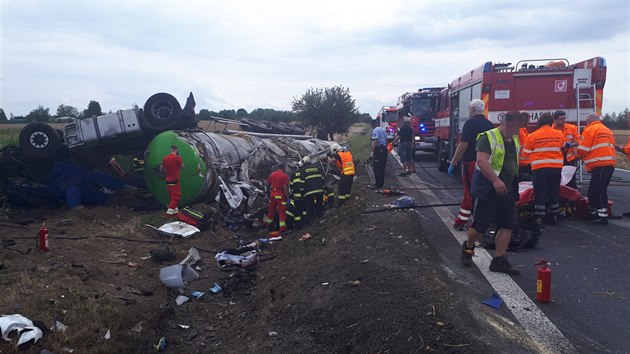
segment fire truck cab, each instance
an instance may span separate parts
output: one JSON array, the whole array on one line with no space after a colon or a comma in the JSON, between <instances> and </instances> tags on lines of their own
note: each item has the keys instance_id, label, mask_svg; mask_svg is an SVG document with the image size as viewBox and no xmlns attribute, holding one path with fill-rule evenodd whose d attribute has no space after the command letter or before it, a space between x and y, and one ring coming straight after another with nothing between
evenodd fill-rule
<instances>
[{"instance_id":1,"label":"fire truck cab","mask_svg":"<svg viewBox=\"0 0 630 354\"><path fill-rule=\"evenodd\" d=\"M385 130L387 134L387 141L390 142L396 137L397 133L397 129L398 119L396 107L390 106L383 106L377 115L377 118L381 125Z\"/></svg>"},{"instance_id":2,"label":"fire truck cab","mask_svg":"<svg viewBox=\"0 0 630 354\"><path fill-rule=\"evenodd\" d=\"M398 98L397 107L398 120L409 119L414 133L414 146L416 151L423 151L435 153L435 125L434 121L437 115L440 110L441 104L440 92L444 89L442 86L435 88L422 88L415 92L407 92Z\"/></svg>"},{"instance_id":3,"label":"fire truck cab","mask_svg":"<svg viewBox=\"0 0 630 354\"><path fill-rule=\"evenodd\" d=\"M601 115L603 91L606 77L606 60L602 57L596 57L572 64L566 59L545 59L521 60L516 64L487 62L452 81L447 88L440 93L442 108L435 121L435 147L437 151L438 169L445 172L448 167L448 162L453 154L463 126L468 118L468 103L473 99L482 99L485 103L485 115L496 127L502 114L511 110L526 111L530 116L528 130L532 131L541 113L552 113L556 110L564 110L567 114L567 122L582 128L587 115L594 112Z\"/></svg>"}]
</instances>

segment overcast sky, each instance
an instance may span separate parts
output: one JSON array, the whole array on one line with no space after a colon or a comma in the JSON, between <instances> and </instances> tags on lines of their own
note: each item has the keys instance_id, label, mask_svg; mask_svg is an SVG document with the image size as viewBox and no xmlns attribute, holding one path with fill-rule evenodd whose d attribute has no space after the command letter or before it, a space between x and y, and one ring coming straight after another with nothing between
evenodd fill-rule
<instances>
[{"instance_id":1,"label":"overcast sky","mask_svg":"<svg viewBox=\"0 0 630 354\"><path fill-rule=\"evenodd\" d=\"M571 63L598 56L606 57L608 68L603 107L604 112L620 111L629 106L629 1L429 1L265 1L54 1L0 0L0 107L8 114L25 115L41 104L54 115L59 104L72 105L83 111L91 99L98 101L104 111L130 108L134 104L142 105L155 92L171 92L183 105L189 92L195 95L198 110L205 108L212 110L268 108L290 110L293 97L299 97L309 88L342 85L349 88L360 111L375 116L380 106L394 104L402 93L430 86L444 86L455 78L487 61L515 63L522 59L543 58L567 58Z\"/></svg>"}]
</instances>

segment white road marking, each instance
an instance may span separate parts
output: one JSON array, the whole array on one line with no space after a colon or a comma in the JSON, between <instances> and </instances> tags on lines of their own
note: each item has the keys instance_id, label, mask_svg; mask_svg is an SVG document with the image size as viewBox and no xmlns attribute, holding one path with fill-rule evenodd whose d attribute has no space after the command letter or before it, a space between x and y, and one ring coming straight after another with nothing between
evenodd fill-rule
<instances>
[{"instance_id":1,"label":"white road marking","mask_svg":"<svg viewBox=\"0 0 630 354\"><path fill-rule=\"evenodd\" d=\"M541 353L573 353L577 351L570 342L529 297L524 292L508 274L489 272L489 267L492 257L485 249L477 247L473 261L496 292L503 300L529 336L539 346ZM438 215L449 231L457 239L460 244L466 240L466 234L455 230L451 226L454 217L448 207L434 207L433 209ZM428 203L435 204L441 203L437 196L430 190L419 191L426 197ZM412 180L406 183L403 178L403 184L412 184ZM458 254L456 250L452 254Z\"/></svg>"}]
</instances>

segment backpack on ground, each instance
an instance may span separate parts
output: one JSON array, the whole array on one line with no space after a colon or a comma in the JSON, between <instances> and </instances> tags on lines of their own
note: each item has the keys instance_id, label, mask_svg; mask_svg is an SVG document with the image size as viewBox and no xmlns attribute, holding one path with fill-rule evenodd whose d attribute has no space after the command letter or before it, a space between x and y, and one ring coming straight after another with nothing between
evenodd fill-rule
<instances>
[{"instance_id":1,"label":"backpack on ground","mask_svg":"<svg viewBox=\"0 0 630 354\"><path fill-rule=\"evenodd\" d=\"M200 230L205 230L210 227L212 222L211 215L207 215L193 208L187 206L181 209L177 215L178 220L188 224L196 227Z\"/></svg>"}]
</instances>

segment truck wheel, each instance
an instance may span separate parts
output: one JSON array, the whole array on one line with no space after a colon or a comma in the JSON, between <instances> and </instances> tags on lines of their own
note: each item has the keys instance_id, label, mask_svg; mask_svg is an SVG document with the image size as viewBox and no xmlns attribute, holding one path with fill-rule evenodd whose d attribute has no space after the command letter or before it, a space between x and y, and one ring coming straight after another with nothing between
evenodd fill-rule
<instances>
[{"instance_id":1,"label":"truck wheel","mask_svg":"<svg viewBox=\"0 0 630 354\"><path fill-rule=\"evenodd\" d=\"M170 125L179 118L182 111L182 109L176 98L167 93L158 93L151 96L146 102L144 106L144 115L147 121L152 125L159 128L165 126Z\"/></svg>"},{"instance_id":2,"label":"truck wheel","mask_svg":"<svg viewBox=\"0 0 630 354\"><path fill-rule=\"evenodd\" d=\"M445 141L438 141L437 154L437 160L438 170L442 172L447 172L448 168L446 146L447 145Z\"/></svg>"},{"instance_id":3,"label":"truck wheel","mask_svg":"<svg viewBox=\"0 0 630 354\"><path fill-rule=\"evenodd\" d=\"M39 122L33 122L25 126L20 133L19 138L19 143L20 147L26 156L36 158L46 158L52 156L55 151L60 147L61 143L60 137L56 130L48 124Z\"/></svg>"}]
</instances>

